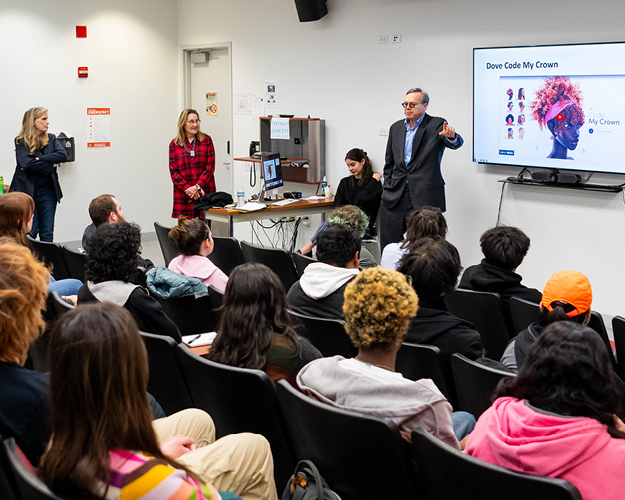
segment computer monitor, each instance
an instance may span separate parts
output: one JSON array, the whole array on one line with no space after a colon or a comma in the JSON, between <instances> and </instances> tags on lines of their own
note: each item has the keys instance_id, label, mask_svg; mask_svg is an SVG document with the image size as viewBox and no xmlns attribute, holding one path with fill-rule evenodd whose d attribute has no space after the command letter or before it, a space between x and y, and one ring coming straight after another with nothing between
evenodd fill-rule
<instances>
[{"instance_id":1,"label":"computer monitor","mask_svg":"<svg viewBox=\"0 0 625 500\"><path fill-rule=\"evenodd\" d=\"M274 153L261 156L261 162L263 170L263 177L264 181L263 183L265 196L270 197L275 194L278 194L278 189L284 186L280 157L280 153Z\"/></svg>"}]
</instances>

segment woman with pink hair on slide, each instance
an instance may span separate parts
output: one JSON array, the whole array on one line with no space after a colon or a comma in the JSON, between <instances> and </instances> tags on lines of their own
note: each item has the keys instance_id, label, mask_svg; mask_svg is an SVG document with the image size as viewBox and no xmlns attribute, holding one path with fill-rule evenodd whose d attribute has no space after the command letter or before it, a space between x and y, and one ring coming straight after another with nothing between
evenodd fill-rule
<instances>
[{"instance_id":1,"label":"woman with pink hair on slide","mask_svg":"<svg viewBox=\"0 0 625 500\"><path fill-rule=\"evenodd\" d=\"M537 120L541 130L546 126L553 135L553 148L547 158L574 159L568 155L568 150L575 150L578 144L580 135L579 131L585 120L581 105L583 100L578 84L573 84L568 77L560 76L546 78L543 86L536 91L536 98L530 105L532 119Z\"/></svg>"}]
</instances>

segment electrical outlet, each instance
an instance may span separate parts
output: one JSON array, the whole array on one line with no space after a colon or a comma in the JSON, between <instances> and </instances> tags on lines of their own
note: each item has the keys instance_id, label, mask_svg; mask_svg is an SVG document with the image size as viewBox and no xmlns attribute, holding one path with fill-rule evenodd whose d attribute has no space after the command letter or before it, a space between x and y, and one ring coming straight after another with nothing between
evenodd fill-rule
<instances>
[{"instance_id":1,"label":"electrical outlet","mask_svg":"<svg viewBox=\"0 0 625 500\"><path fill-rule=\"evenodd\" d=\"M300 223L304 226L309 227L310 225L310 220L308 216L304 217L302 217L301 220L302 222Z\"/></svg>"},{"instance_id":2,"label":"electrical outlet","mask_svg":"<svg viewBox=\"0 0 625 500\"><path fill-rule=\"evenodd\" d=\"M388 42L388 35L379 35L379 44L387 44Z\"/></svg>"},{"instance_id":3,"label":"electrical outlet","mask_svg":"<svg viewBox=\"0 0 625 500\"><path fill-rule=\"evenodd\" d=\"M391 41L391 43L401 43L401 35L393 35Z\"/></svg>"},{"instance_id":4,"label":"electrical outlet","mask_svg":"<svg viewBox=\"0 0 625 500\"><path fill-rule=\"evenodd\" d=\"M388 136L389 134L389 129L387 128L380 128L379 131L379 135L382 136Z\"/></svg>"}]
</instances>

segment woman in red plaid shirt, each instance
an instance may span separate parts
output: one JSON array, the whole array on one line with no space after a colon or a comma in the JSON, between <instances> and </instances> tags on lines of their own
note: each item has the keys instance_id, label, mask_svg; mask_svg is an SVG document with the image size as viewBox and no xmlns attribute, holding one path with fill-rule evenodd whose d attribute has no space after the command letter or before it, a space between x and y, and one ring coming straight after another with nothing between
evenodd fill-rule
<instances>
[{"instance_id":1,"label":"woman in red plaid shirt","mask_svg":"<svg viewBox=\"0 0 625 500\"><path fill-rule=\"evenodd\" d=\"M214 176L215 166L215 155L213 143L211 137L200 131L200 121L198 112L193 109L185 109L181 114L178 121L178 133L176 138L172 140L169 146L169 169L173 184L173 203L172 218L178 218L181 214L191 218L195 216L193 207L202 195L216 191Z\"/></svg>"}]
</instances>

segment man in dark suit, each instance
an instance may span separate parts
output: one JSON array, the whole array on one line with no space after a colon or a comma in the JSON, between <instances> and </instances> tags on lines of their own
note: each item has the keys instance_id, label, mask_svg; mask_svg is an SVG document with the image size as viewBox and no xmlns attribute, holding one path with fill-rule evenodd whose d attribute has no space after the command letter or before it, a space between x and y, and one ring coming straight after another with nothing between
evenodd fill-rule
<instances>
[{"instance_id":1,"label":"man in dark suit","mask_svg":"<svg viewBox=\"0 0 625 500\"><path fill-rule=\"evenodd\" d=\"M456 150L463 145L463 139L443 118L431 116L425 113L429 103L429 96L419 88L412 88L407 93L403 104L405 119L395 122L390 128L385 158L384 175L384 184L380 214L380 242L383 249L387 244L401 241L406 228L406 219L409 213L426 205L438 207L444 212L446 208L445 201L444 181L441 172L440 165L445 147Z\"/></svg>"}]
</instances>

